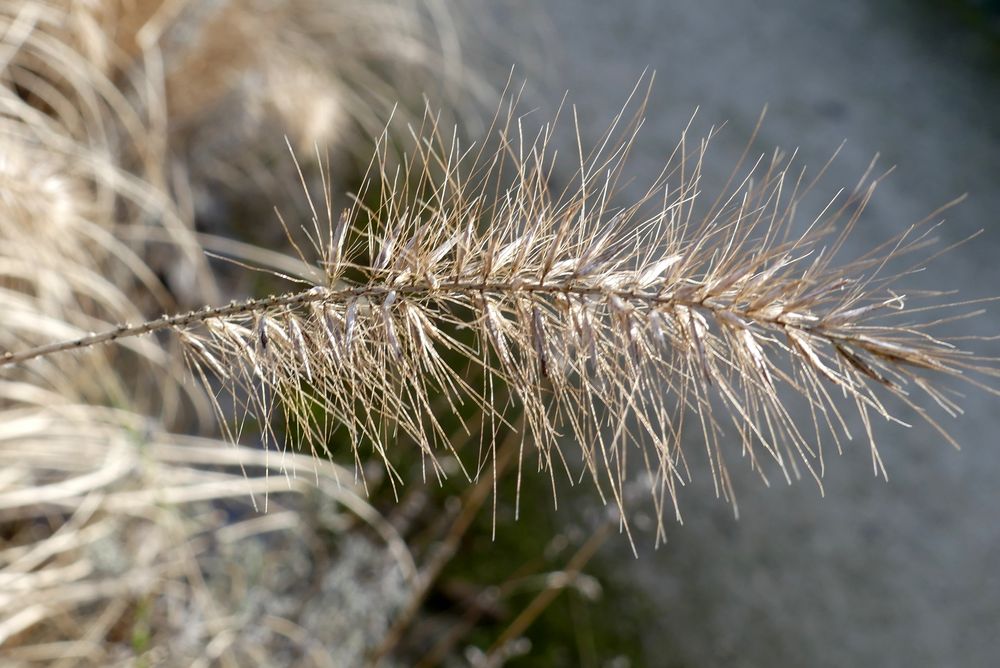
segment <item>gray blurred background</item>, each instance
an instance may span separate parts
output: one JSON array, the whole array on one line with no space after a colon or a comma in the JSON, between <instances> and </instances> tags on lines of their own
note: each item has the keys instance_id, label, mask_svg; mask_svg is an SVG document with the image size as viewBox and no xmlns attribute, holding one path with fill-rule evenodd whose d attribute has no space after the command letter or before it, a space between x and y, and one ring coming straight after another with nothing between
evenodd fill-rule
<instances>
[{"instance_id":1,"label":"gray blurred background","mask_svg":"<svg viewBox=\"0 0 1000 668\"><path fill-rule=\"evenodd\" d=\"M722 121L729 123L709 153L706 188L721 182L741 152L764 104L770 107L757 147L799 148L802 162L818 170L845 138L848 142L823 183L825 197L855 183L877 151L882 167L898 166L879 190L852 241L856 252L894 235L964 192L969 199L949 212L940 237L946 245L985 228L984 235L941 258L909 285L958 288L968 299L1000 294L1000 10L995 3L752 0L663 1L555 0L540 4L507 0L482 26L493 41L487 72L501 82L512 60L531 84L530 103L550 115L566 89L578 108L583 137L597 141L646 67L657 72L646 125L628 173L637 176L661 166L697 106L696 136ZM682 497L685 524L670 526L669 542L654 553L650 536L634 560L623 538L615 544L619 569L649 594L653 607L641 633L649 666L1000 666L1000 401L981 392L968 392L963 419L945 423L964 448L958 453L925 425L906 430L879 424L878 438L891 481L874 478L867 446L858 438L841 457L828 457L824 499L811 481L765 488L738 457L730 458L741 509L740 521L713 495L706 468ZM993 304L986 315L955 328L966 334L1000 334L1000 305ZM978 348L997 355L995 342Z\"/></svg>"}]
</instances>

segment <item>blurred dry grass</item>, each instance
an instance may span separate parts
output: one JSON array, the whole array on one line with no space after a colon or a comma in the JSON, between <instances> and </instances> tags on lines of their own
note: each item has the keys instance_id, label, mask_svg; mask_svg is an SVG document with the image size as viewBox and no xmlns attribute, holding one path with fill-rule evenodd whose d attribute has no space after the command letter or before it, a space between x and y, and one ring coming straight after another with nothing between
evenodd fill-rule
<instances>
[{"instance_id":1,"label":"blurred dry grass","mask_svg":"<svg viewBox=\"0 0 1000 668\"><path fill-rule=\"evenodd\" d=\"M141 661L148 665L357 665L384 634L395 611L404 604L416 567L402 539L329 462L318 467L311 457L289 454L279 460L257 450L224 448L216 442L158 434L139 425L124 431L121 415L108 414L103 425L100 412L89 408L55 415L6 416L2 451L4 481L0 494L4 546L0 554L0 640L6 665L104 665ZM268 513L257 513L250 497L268 498Z\"/></svg>"},{"instance_id":2,"label":"blurred dry grass","mask_svg":"<svg viewBox=\"0 0 1000 668\"><path fill-rule=\"evenodd\" d=\"M16 349L218 299L222 292L202 253L194 223L227 183L229 195L270 188L275 179L266 142L284 151L283 133L299 145L354 150L395 105L401 92L431 85L418 71L443 72L445 28L433 34L431 18L415 4L297 0L293 2L128 1L82 2L34 0L0 5L0 312L0 349ZM291 454L270 458L262 452L168 433L195 433L210 414L204 394L183 382L182 361L166 340L146 339L117 350L98 350L6 371L0 384L0 646L4 665L109 665L123 663L182 665L353 664L380 639L392 611L402 602L416 570L405 544L334 465ZM351 611L332 620L325 610ZM268 514L254 511L267 498Z\"/></svg>"}]
</instances>

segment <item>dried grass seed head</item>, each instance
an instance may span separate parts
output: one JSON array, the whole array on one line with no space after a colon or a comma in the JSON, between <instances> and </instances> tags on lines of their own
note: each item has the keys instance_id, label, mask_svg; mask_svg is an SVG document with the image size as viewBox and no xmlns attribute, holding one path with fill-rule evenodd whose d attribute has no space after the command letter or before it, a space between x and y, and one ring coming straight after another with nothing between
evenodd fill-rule
<instances>
[{"instance_id":1,"label":"dried grass seed head","mask_svg":"<svg viewBox=\"0 0 1000 668\"><path fill-rule=\"evenodd\" d=\"M513 111L496 126L500 147L492 154L435 131L415 135L413 154L392 170L381 144L367 185L377 203L362 195L349 213L350 231L336 233L337 248L325 250L321 261L330 280L254 317L296 318L302 339L290 346L278 343L264 373L253 370L249 339L204 338L204 349L226 351L227 383L278 402L320 449L344 439L353 448L368 443L391 470L394 449L412 441L441 475L436 452L454 452L453 440L441 424L441 408L470 402L482 411L485 425L510 423L514 412L524 412L524 443L534 445L542 470L587 471L606 499L623 506L633 458L646 472L659 513L677 512L677 490L691 476L682 446L688 421L701 431L719 495L735 500L726 467L735 453L766 478L771 461L787 480L806 472L820 481L824 433L838 445L851 435L844 406L854 404L866 432L877 471L882 467L869 424L874 416L893 420L884 397L892 396L948 438L922 400L955 414L956 404L930 382L938 374L978 383L996 375L995 363L960 351L929 332L937 322L895 325L902 313L927 314L895 286L901 276L887 266L927 246L926 229L916 226L885 247L856 260L841 261L839 250L872 192L868 185L833 200L802 234L794 212L813 185L780 154L734 171L734 189L705 204L698 179L706 144L690 155L681 141L672 161L638 202L618 204L615 190L638 120L580 165L570 188L555 193L551 186L551 127L527 137ZM302 231L318 249L330 235L316 220ZM481 471L495 452L488 434L487 447L469 471ZM802 415L790 408L789 396L803 399L808 410ZM342 230L344 218L331 217L329 225Z\"/></svg>"}]
</instances>

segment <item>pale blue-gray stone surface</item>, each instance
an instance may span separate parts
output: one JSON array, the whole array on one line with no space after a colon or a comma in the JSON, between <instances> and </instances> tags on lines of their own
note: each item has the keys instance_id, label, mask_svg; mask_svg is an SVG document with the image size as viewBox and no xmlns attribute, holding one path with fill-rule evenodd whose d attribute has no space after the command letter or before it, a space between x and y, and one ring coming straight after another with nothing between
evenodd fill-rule
<instances>
[{"instance_id":1,"label":"pale blue-gray stone surface","mask_svg":"<svg viewBox=\"0 0 1000 668\"><path fill-rule=\"evenodd\" d=\"M855 183L875 152L898 169L880 188L851 246L860 251L901 231L955 196L968 192L969 200L949 212L940 237L948 244L985 227L983 236L940 259L910 285L959 288L969 299L1000 293L1000 68L977 32L934 3L758 0L752 1L556 0L540 5L510 1L498 12L493 34L520 56L519 70L553 107L565 88L578 107L584 137L596 140L646 66L657 71L645 129L628 173L637 177L661 164L697 105L696 134L721 121L730 123L709 154L707 183L718 183L737 157L764 103L770 107L758 147L798 148L805 164L819 168L843 139L849 141L824 182L824 196ZM810 481L764 488L736 455L731 457L743 517L737 522L712 494L705 466L696 471L698 482L683 493L684 526L671 526L669 543L656 553L645 543L636 562L622 545L622 564L655 599L659 610L644 633L650 665L805 666L994 666L1000 651L1000 400L969 390L962 420L943 419L965 449L957 453L925 424L906 430L879 423L877 435L891 481L874 478L866 445L857 437L843 457L828 457L824 499ZM1000 305L987 305L988 315L955 328L966 333L1000 334Z\"/></svg>"}]
</instances>

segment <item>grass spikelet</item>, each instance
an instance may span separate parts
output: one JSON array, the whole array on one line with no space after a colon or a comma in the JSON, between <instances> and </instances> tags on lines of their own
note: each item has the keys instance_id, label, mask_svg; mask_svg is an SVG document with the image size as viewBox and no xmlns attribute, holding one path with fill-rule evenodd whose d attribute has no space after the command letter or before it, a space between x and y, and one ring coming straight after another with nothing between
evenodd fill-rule
<instances>
[{"instance_id":1,"label":"grass spikelet","mask_svg":"<svg viewBox=\"0 0 1000 668\"><path fill-rule=\"evenodd\" d=\"M477 407L486 422L512 422L513 413L524 412L524 443L534 444L542 470L589 474L604 497L622 506L635 452L661 512L677 507L676 491L690 476L681 447L685 414L699 425L719 494L734 502L726 466L736 452L766 479L769 459L788 480L804 469L820 480L823 430L839 442L850 435L844 406L853 404L865 426L873 416L894 419L885 402L890 395L948 438L914 393L952 414L958 406L932 382L947 375L989 389L996 364L961 351L932 333L936 320L910 321L907 313L929 314L896 285L911 269L891 270L893 264L929 246L929 225L918 225L859 259L840 260L840 248L871 195L871 183L832 200L806 228L794 218L814 184L780 152L734 169L731 189L706 202L699 178L707 143L690 155L683 137L667 166L638 201L620 203L616 192L641 116L603 140L603 149L581 160L571 185L560 192L552 186L551 126L530 137L512 108L494 127L497 149L463 145L456 135L414 131L412 154L392 169L383 134L368 180L352 209L299 228L299 260L322 271L326 281L287 293L170 316L136 326L0 357L1 365L162 330L180 331L198 375L232 391L238 405L279 434L273 423L277 406L304 444L318 453L339 442L370 446L394 479L393 452L408 443L417 446L436 475L444 475L439 453L455 451L441 421L441 405ZM796 397L809 407L804 420L789 406ZM873 461L881 461L869 432ZM494 443L479 456L491 457Z\"/></svg>"}]
</instances>

